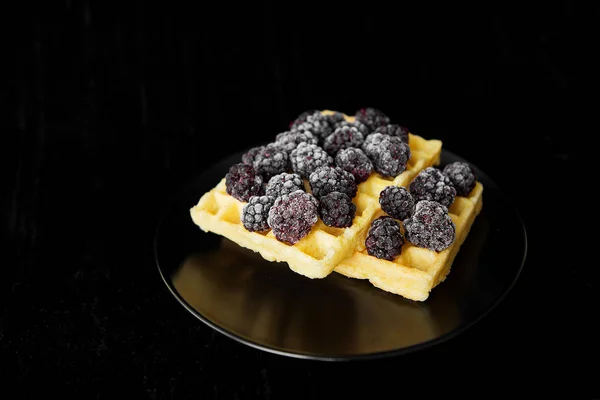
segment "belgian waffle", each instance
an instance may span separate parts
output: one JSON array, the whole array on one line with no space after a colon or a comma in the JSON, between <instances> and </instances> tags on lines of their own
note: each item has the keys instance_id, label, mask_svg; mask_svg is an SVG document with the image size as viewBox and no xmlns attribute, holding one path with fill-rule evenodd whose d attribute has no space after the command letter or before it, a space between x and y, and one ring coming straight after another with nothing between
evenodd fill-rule
<instances>
[{"instance_id":1,"label":"belgian waffle","mask_svg":"<svg viewBox=\"0 0 600 400\"><path fill-rule=\"evenodd\" d=\"M258 253L268 261L279 262L286 262L292 271L310 278L323 278L330 274L337 265L354 254L357 249L364 248L364 240L371 222L380 209L379 200L379 192L387 185L405 185L423 169L439 163L442 143L438 140L426 140L409 132L409 143L411 154L406 170L395 178L386 178L374 172L367 180L358 185L357 195L353 199L356 209L356 214L351 226L347 228L336 228L327 226L319 219L309 234L294 245L289 245L277 240L272 232L260 233L246 230L240 220L242 209L245 204L226 193L225 177L212 189L203 195L197 204L190 209L192 221L204 231L219 234L244 247ZM346 120L353 121L353 117L344 115ZM305 186L310 193L309 185L305 181ZM331 113L325 109L324 114Z\"/></svg>"},{"instance_id":2,"label":"belgian waffle","mask_svg":"<svg viewBox=\"0 0 600 400\"><path fill-rule=\"evenodd\" d=\"M394 293L415 301L423 301L427 299L432 289L445 280L450 271L454 259L469 232L474 221L482 207L482 197L483 187L481 183L477 182L475 187L467 197L457 196L449 209L449 214L456 226L456 237L454 242L446 249L438 253L424 248L420 248L406 241L402 248L401 254L394 261L389 261L370 256L366 251L363 240L355 253L337 266L335 271L348 277L362 279L367 279L375 286L388 292ZM380 208L375 214L374 218L385 214Z\"/></svg>"}]
</instances>

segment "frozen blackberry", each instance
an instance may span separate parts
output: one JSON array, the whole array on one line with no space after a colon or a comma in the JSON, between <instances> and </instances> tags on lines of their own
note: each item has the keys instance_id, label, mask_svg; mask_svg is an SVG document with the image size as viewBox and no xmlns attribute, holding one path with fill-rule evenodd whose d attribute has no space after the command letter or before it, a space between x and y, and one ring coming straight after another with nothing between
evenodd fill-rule
<instances>
[{"instance_id":1,"label":"frozen blackberry","mask_svg":"<svg viewBox=\"0 0 600 400\"><path fill-rule=\"evenodd\" d=\"M249 165L253 165L256 154L257 154L265 147L263 146L257 146L250 149L242 155L241 159L243 163Z\"/></svg>"},{"instance_id":2,"label":"frozen blackberry","mask_svg":"<svg viewBox=\"0 0 600 400\"><path fill-rule=\"evenodd\" d=\"M377 258L392 261L401 254L404 239L401 232L400 224L390 216L380 216L373 221L369 229L365 242L365 244L368 254Z\"/></svg>"},{"instance_id":3,"label":"frozen blackberry","mask_svg":"<svg viewBox=\"0 0 600 400\"><path fill-rule=\"evenodd\" d=\"M372 162L360 148L349 147L339 151L335 158L335 165L350 173L354 176L356 184L358 184L367 180L373 170Z\"/></svg>"},{"instance_id":4,"label":"frozen blackberry","mask_svg":"<svg viewBox=\"0 0 600 400\"><path fill-rule=\"evenodd\" d=\"M299 174L291 173L281 173L270 178L267 184L266 189L266 195L271 196L275 198L285 195L287 195L297 190L305 191L304 185L302 179Z\"/></svg>"},{"instance_id":5,"label":"frozen blackberry","mask_svg":"<svg viewBox=\"0 0 600 400\"><path fill-rule=\"evenodd\" d=\"M446 207L450 207L454 200L456 195L456 191L450 178L440 170L434 167L428 167L418 173L409 185L409 190L416 203L422 200L430 200L438 202Z\"/></svg>"},{"instance_id":6,"label":"frozen blackberry","mask_svg":"<svg viewBox=\"0 0 600 400\"><path fill-rule=\"evenodd\" d=\"M292 150L296 148L298 144L304 142L314 144L318 144L318 139L309 131L303 131L298 130L294 131L288 131L282 132L276 135L274 145L283 149L289 154Z\"/></svg>"},{"instance_id":7,"label":"frozen blackberry","mask_svg":"<svg viewBox=\"0 0 600 400\"><path fill-rule=\"evenodd\" d=\"M392 185L387 187L379 193L379 202L383 211L394 218L402 221L412 215L414 211L415 203L413 198L406 188Z\"/></svg>"},{"instance_id":8,"label":"frozen blackberry","mask_svg":"<svg viewBox=\"0 0 600 400\"><path fill-rule=\"evenodd\" d=\"M327 166L318 168L309 175L309 184L313 195L318 199L332 192L342 192L349 196L351 199L355 197L357 192L357 186L352 174L338 167L332 167Z\"/></svg>"},{"instance_id":9,"label":"frozen blackberry","mask_svg":"<svg viewBox=\"0 0 600 400\"><path fill-rule=\"evenodd\" d=\"M329 122L328 118L324 115L317 111L307 117L306 121L302 123L293 125L290 130L309 131L315 136L316 136L320 143L329 135L332 133L333 129Z\"/></svg>"},{"instance_id":10,"label":"frozen blackberry","mask_svg":"<svg viewBox=\"0 0 600 400\"><path fill-rule=\"evenodd\" d=\"M306 180L313 171L322 166L334 166L334 159L323 149L318 145L301 142L290 154L290 162L292 170Z\"/></svg>"},{"instance_id":11,"label":"frozen blackberry","mask_svg":"<svg viewBox=\"0 0 600 400\"><path fill-rule=\"evenodd\" d=\"M330 126L334 129L335 125L340 122L345 121L344 115L341 113L336 111L331 114L326 115L326 118Z\"/></svg>"},{"instance_id":12,"label":"frozen blackberry","mask_svg":"<svg viewBox=\"0 0 600 400\"><path fill-rule=\"evenodd\" d=\"M350 121L343 120L332 126L334 130L338 128L347 126L351 127L355 127L357 129L362 133L364 137L371 133L371 132L368 127L359 121L355 120L352 122L348 122Z\"/></svg>"},{"instance_id":13,"label":"frozen blackberry","mask_svg":"<svg viewBox=\"0 0 600 400\"><path fill-rule=\"evenodd\" d=\"M397 124L386 124L379 127L375 129L374 133L381 133L401 138L404 142L408 143L409 139L409 130L405 127L401 126Z\"/></svg>"},{"instance_id":14,"label":"frozen blackberry","mask_svg":"<svg viewBox=\"0 0 600 400\"><path fill-rule=\"evenodd\" d=\"M476 184L476 177L475 173L468 163L458 161L446 165L443 170L443 173L448 176L456 190L456 195L461 196L468 196L475 186Z\"/></svg>"},{"instance_id":15,"label":"frozen blackberry","mask_svg":"<svg viewBox=\"0 0 600 400\"><path fill-rule=\"evenodd\" d=\"M449 247L455 239L456 234L455 225L450 216L446 207L436 201L422 200L416 203L414 214L402 222L405 232L405 236L406 240L419 247L439 252Z\"/></svg>"},{"instance_id":16,"label":"frozen blackberry","mask_svg":"<svg viewBox=\"0 0 600 400\"><path fill-rule=\"evenodd\" d=\"M330 135L325 138L323 145L323 149L331 155L335 157L338 151L350 147L360 147L364 141L364 135L355 127L346 126L338 128Z\"/></svg>"},{"instance_id":17,"label":"frozen blackberry","mask_svg":"<svg viewBox=\"0 0 600 400\"><path fill-rule=\"evenodd\" d=\"M275 198L267 195L261 196L251 196L247 204L245 204L242 210L241 220L246 230L253 232L267 232L270 228L267 222L269 211L275 200Z\"/></svg>"},{"instance_id":18,"label":"frozen blackberry","mask_svg":"<svg viewBox=\"0 0 600 400\"><path fill-rule=\"evenodd\" d=\"M305 111L298 115L290 124L290 129L291 129L307 121L308 117L316 113L321 113L317 110L315 109L312 109Z\"/></svg>"},{"instance_id":19,"label":"frozen blackberry","mask_svg":"<svg viewBox=\"0 0 600 400\"><path fill-rule=\"evenodd\" d=\"M257 173L255 169L251 166L243 163L236 163L230 167L225 177L226 193L243 202L247 202L252 196L261 195L263 194L263 177Z\"/></svg>"},{"instance_id":20,"label":"frozen blackberry","mask_svg":"<svg viewBox=\"0 0 600 400\"><path fill-rule=\"evenodd\" d=\"M273 176L288 171L289 167L289 157L287 152L283 149L278 147L277 145L269 144L255 154L253 165L257 173L263 176L263 178L267 181Z\"/></svg>"},{"instance_id":21,"label":"frozen blackberry","mask_svg":"<svg viewBox=\"0 0 600 400\"><path fill-rule=\"evenodd\" d=\"M390 123L390 118L381 111L377 109L373 108L363 108L356 111L355 116L356 120L357 120L365 125L372 131L381 126L386 125Z\"/></svg>"},{"instance_id":22,"label":"frozen blackberry","mask_svg":"<svg viewBox=\"0 0 600 400\"><path fill-rule=\"evenodd\" d=\"M268 224L277 240L292 245L298 242L310 232L313 226L318 220L318 201L310 194L300 190L277 198L268 213Z\"/></svg>"},{"instance_id":23,"label":"frozen blackberry","mask_svg":"<svg viewBox=\"0 0 600 400\"><path fill-rule=\"evenodd\" d=\"M365 138L362 149L371 160L375 171L386 177L394 177L403 172L406 168L407 163L411 155L411 150L408 144L398 137L380 133L372 133Z\"/></svg>"},{"instance_id":24,"label":"frozen blackberry","mask_svg":"<svg viewBox=\"0 0 600 400\"><path fill-rule=\"evenodd\" d=\"M350 197L344 193L340 192L331 192L319 199L319 206L318 210L321 218L325 225L332 227L344 228L351 226L356 213L356 206Z\"/></svg>"}]
</instances>

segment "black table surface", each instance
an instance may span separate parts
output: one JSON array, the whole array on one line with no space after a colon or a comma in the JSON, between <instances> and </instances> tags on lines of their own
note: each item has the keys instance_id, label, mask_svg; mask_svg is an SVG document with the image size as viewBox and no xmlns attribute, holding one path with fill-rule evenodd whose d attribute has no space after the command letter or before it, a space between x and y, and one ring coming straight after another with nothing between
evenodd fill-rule
<instances>
[{"instance_id":1,"label":"black table surface","mask_svg":"<svg viewBox=\"0 0 600 400\"><path fill-rule=\"evenodd\" d=\"M69 2L20 11L10 48L13 70L5 76L9 94L4 105L1 156L2 275L0 279L0 390L16 389L8 398L33 398L40 393L105 399L121 393L132 398L313 398L358 395L449 394L487 396L503 391L551 394L566 392L585 398L598 398L598 266L584 226L596 212L592 181L585 181L583 170L591 127L580 126L581 85L593 34L586 10L549 6L542 10L461 10L451 19L443 8L433 15L415 7L403 19L385 9L347 10L298 8L292 13L273 7L227 12L227 5L216 5L214 11L134 4L114 10L100 4ZM433 347L391 359L341 363L293 359L248 347L208 328L181 307L161 281L153 259L152 240L159 213L175 191L222 157L273 137L303 110L328 108L351 113L362 107L377 107L422 137L442 139L445 147L477 165L517 202L529 236L527 262L513 289L491 314L457 337Z\"/></svg>"}]
</instances>

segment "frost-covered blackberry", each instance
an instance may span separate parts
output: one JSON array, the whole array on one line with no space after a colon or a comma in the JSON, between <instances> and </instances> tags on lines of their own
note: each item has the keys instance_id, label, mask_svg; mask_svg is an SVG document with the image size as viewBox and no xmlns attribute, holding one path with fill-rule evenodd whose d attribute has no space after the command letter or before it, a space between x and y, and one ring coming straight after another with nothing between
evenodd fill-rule
<instances>
[{"instance_id":1,"label":"frost-covered blackberry","mask_svg":"<svg viewBox=\"0 0 600 400\"><path fill-rule=\"evenodd\" d=\"M375 129L374 133L381 133L401 138L404 142L408 143L409 139L409 132L408 128L401 126L397 124L388 124L386 125L382 125Z\"/></svg>"},{"instance_id":2,"label":"frost-covered blackberry","mask_svg":"<svg viewBox=\"0 0 600 400\"><path fill-rule=\"evenodd\" d=\"M416 203L414 214L402 222L405 232L405 239L416 246L439 252L447 248L454 242L456 235L456 230L455 225L448 213L448 208L435 201L423 200Z\"/></svg>"},{"instance_id":3,"label":"frost-covered blackberry","mask_svg":"<svg viewBox=\"0 0 600 400\"><path fill-rule=\"evenodd\" d=\"M372 172L373 170L373 165L371 161L363 151L359 148L350 147L340 150L335 157L335 165L352 174L354 176L356 184L366 181Z\"/></svg>"},{"instance_id":4,"label":"frost-covered blackberry","mask_svg":"<svg viewBox=\"0 0 600 400\"><path fill-rule=\"evenodd\" d=\"M406 188L399 186L390 185L380 192L379 199L382 210L392 217L401 221L411 216L414 211L415 203L413 198Z\"/></svg>"},{"instance_id":5,"label":"frost-covered blackberry","mask_svg":"<svg viewBox=\"0 0 600 400\"><path fill-rule=\"evenodd\" d=\"M247 202L252 196L261 195L263 194L263 180L262 176L258 174L252 166L242 163L236 163L230 167L225 177L226 193L243 202Z\"/></svg>"},{"instance_id":6,"label":"frost-covered blackberry","mask_svg":"<svg viewBox=\"0 0 600 400\"><path fill-rule=\"evenodd\" d=\"M289 157L287 152L283 149L275 145L270 144L258 151L254 158L253 166L258 174L262 175L265 180L271 179L271 177L280 173L288 171L289 167Z\"/></svg>"},{"instance_id":7,"label":"frost-covered blackberry","mask_svg":"<svg viewBox=\"0 0 600 400\"><path fill-rule=\"evenodd\" d=\"M355 120L351 122L349 121L344 120L337 123L333 126L334 130L338 128L347 126L352 127L354 127L360 131L363 135L365 138L368 134L372 133L370 129L365 125L359 121Z\"/></svg>"},{"instance_id":8,"label":"frost-covered blackberry","mask_svg":"<svg viewBox=\"0 0 600 400\"><path fill-rule=\"evenodd\" d=\"M377 258L392 261L401 254L404 239L402 235L400 224L390 216L381 216L373 220L366 237L365 244L368 254Z\"/></svg>"},{"instance_id":9,"label":"frost-covered blackberry","mask_svg":"<svg viewBox=\"0 0 600 400\"><path fill-rule=\"evenodd\" d=\"M468 196L475 186L476 184L476 176L474 171L468 163L458 161L445 165L443 173L448 176L456 190L456 194L459 196Z\"/></svg>"},{"instance_id":10,"label":"frost-covered blackberry","mask_svg":"<svg viewBox=\"0 0 600 400\"><path fill-rule=\"evenodd\" d=\"M297 190L305 190L304 185L302 179L299 174L293 173L281 173L270 178L267 184L265 192L266 196L271 196L275 198L285 195L287 195Z\"/></svg>"},{"instance_id":11,"label":"frost-covered blackberry","mask_svg":"<svg viewBox=\"0 0 600 400\"><path fill-rule=\"evenodd\" d=\"M285 150L289 154L292 150L296 148L299 143L305 142L311 144L318 144L318 139L309 131L305 131L298 130L294 131L285 131L280 133L276 135L274 145Z\"/></svg>"},{"instance_id":12,"label":"frost-covered blackberry","mask_svg":"<svg viewBox=\"0 0 600 400\"><path fill-rule=\"evenodd\" d=\"M268 224L277 240L291 245L295 244L307 235L318 220L318 201L310 194L300 190L277 198L269 211L268 218Z\"/></svg>"},{"instance_id":13,"label":"frost-covered blackberry","mask_svg":"<svg viewBox=\"0 0 600 400\"><path fill-rule=\"evenodd\" d=\"M334 166L334 159L323 149L319 145L305 143L303 142L298 145L290 154L290 162L292 170L306 180L313 171L320 167L327 166Z\"/></svg>"},{"instance_id":14,"label":"frost-covered blackberry","mask_svg":"<svg viewBox=\"0 0 600 400\"><path fill-rule=\"evenodd\" d=\"M372 131L381 126L386 125L390 123L390 118L386 115L380 110L375 108L363 108L356 111L355 116L356 120L357 120L365 125Z\"/></svg>"},{"instance_id":15,"label":"frost-covered blackberry","mask_svg":"<svg viewBox=\"0 0 600 400\"><path fill-rule=\"evenodd\" d=\"M309 175L309 184L313 195L318 199L332 192L342 192L349 196L351 199L355 197L357 192L357 186L354 179L354 176L348 172L338 167L330 167L327 166L318 168Z\"/></svg>"},{"instance_id":16,"label":"frost-covered blackberry","mask_svg":"<svg viewBox=\"0 0 600 400\"><path fill-rule=\"evenodd\" d=\"M380 133L372 133L365 138L362 149L371 160L375 171L386 177L394 177L403 172L406 168L407 163L411 156L411 150L408 144L398 137Z\"/></svg>"},{"instance_id":17,"label":"frost-covered blackberry","mask_svg":"<svg viewBox=\"0 0 600 400\"><path fill-rule=\"evenodd\" d=\"M345 119L343 114L339 112L336 111L331 114L326 115L326 118L330 126L334 129L337 123L344 121Z\"/></svg>"},{"instance_id":18,"label":"frost-covered blackberry","mask_svg":"<svg viewBox=\"0 0 600 400\"><path fill-rule=\"evenodd\" d=\"M302 123L306 122L309 117L316 113L321 113L317 110L315 109L311 109L303 112L296 117L290 124L290 129L294 128Z\"/></svg>"},{"instance_id":19,"label":"frost-covered blackberry","mask_svg":"<svg viewBox=\"0 0 600 400\"><path fill-rule=\"evenodd\" d=\"M295 131L297 130L302 131L310 131L319 141L321 144L325 138L333 132L332 126L331 126L327 117L319 112L315 112L307 117L305 121L299 124L295 124L289 129Z\"/></svg>"},{"instance_id":20,"label":"frost-covered blackberry","mask_svg":"<svg viewBox=\"0 0 600 400\"><path fill-rule=\"evenodd\" d=\"M351 226L356 213L356 206L350 197L344 193L338 192L332 192L319 199L319 214L325 225L333 227L343 228Z\"/></svg>"},{"instance_id":21,"label":"frost-covered blackberry","mask_svg":"<svg viewBox=\"0 0 600 400\"><path fill-rule=\"evenodd\" d=\"M450 207L454 200L456 195L456 191L450 178L440 170L434 167L428 167L418 173L409 185L408 188L416 203L422 200L429 200L438 202L446 207Z\"/></svg>"},{"instance_id":22,"label":"frost-covered blackberry","mask_svg":"<svg viewBox=\"0 0 600 400\"><path fill-rule=\"evenodd\" d=\"M261 196L251 196L247 204L245 204L242 210L241 219L243 225L248 231L255 232L267 232L270 228L267 221L269 211L274 203L275 199L274 197L265 195Z\"/></svg>"},{"instance_id":23,"label":"frost-covered blackberry","mask_svg":"<svg viewBox=\"0 0 600 400\"><path fill-rule=\"evenodd\" d=\"M344 126L336 129L333 133L325 138L323 145L323 149L331 155L335 157L338 151L350 147L360 147L364 141L364 135L355 127Z\"/></svg>"},{"instance_id":24,"label":"frost-covered blackberry","mask_svg":"<svg viewBox=\"0 0 600 400\"><path fill-rule=\"evenodd\" d=\"M254 164L254 160L257 154L264 149L265 146L257 146L251 148L242 155L241 159L243 163L248 165L252 165Z\"/></svg>"}]
</instances>

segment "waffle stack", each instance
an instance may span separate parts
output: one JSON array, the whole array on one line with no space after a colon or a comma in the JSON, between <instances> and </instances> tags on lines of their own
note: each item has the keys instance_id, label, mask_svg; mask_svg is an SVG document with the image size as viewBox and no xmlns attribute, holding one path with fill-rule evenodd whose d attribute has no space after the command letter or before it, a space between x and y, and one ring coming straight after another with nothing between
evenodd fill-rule
<instances>
[{"instance_id":1,"label":"waffle stack","mask_svg":"<svg viewBox=\"0 0 600 400\"><path fill-rule=\"evenodd\" d=\"M355 217L351 226L347 228L336 228L327 226L319 219L308 235L292 246L277 240L272 232L264 233L251 232L245 229L240 220L242 209L245 204L226 193L225 177L211 190L203 195L197 204L191 208L190 212L193 222L206 232L211 232L224 236L241 246L256 252L268 261L285 262L294 272L310 278L323 278L330 274L343 260L349 258L363 245L365 237L371 222L380 209L378 199L380 190L389 184L405 185L423 169L439 163L442 143L437 140L426 140L416 135L409 134L409 145L411 149L411 157L407 164L406 170L393 179L383 177L376 173L372 173L368 180L357 185L357 195L352 199L357 208ZM353 121L353 117L344 115L346 120Z\"/></svg>"}]
</instances>

